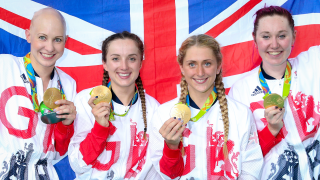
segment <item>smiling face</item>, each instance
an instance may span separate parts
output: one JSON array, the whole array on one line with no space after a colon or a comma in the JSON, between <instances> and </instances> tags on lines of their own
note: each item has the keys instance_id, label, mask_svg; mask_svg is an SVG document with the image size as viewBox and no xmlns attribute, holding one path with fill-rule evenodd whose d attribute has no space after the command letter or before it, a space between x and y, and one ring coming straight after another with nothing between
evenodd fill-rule
<instances>
[{"instance_id":1,"label":"smiling face","mask_svg":"<svg viewBox=\"0 0 320 180\"><path fill-rule=\"evenodd\" d=\"M222 65L218 65L216 58L210 48L203 46L191 46L186 52L183 62L180 66L181 71L185 78L188 84L189 93L191 94L204 93L208 93L212 91L215 79L217 74L219 74Z\"/></svg>"},{"instance_id":2,"label":"smiling face","mask_svg":"<svg viewBox=\"0 0 320 180\"><path fill-rule=\"evenodd\" d=\"M277 15L269 16L262 17L259 21L258 30L257 28L256 36L252 35L254 39L260 55L263 61L263 65L267 67L278 66L285 66L287 60L291 52L295 39L295 34L290 27L287 18Z\"/></svg>"},{"instance_id":3,"label":"smiling face","mask_svg":"<svg viewBox=\"0 0 320 180\"><path fill-rule=\"evenodd\" d=\"M31 44L31 52L30 59L33 67L36 71L41 69L52 69L54 66L56 61L63 55L65 44L66 39L65 30L65 26L62 19L61 15L53 9L43 9L36 13L31 23L30 30L27 29L25 32L27 41Z\"/></svg>"},{"instance_id":4,"label":"smiling face","mask_svg":"<svg viewBox=\"0 0 320 180\"><path fill-rule=\"evenodd\" d=\"M106 71L108 71L109 76L111 80L112 86L113 89L118 88L134 88L135 84L135 80L137 79L142 63L142 56L136 44L133 40L129 39L118 39L111 41L108 47L106 57L106 61L103 61L103 66Z\"/></svg>"}]
</instances>

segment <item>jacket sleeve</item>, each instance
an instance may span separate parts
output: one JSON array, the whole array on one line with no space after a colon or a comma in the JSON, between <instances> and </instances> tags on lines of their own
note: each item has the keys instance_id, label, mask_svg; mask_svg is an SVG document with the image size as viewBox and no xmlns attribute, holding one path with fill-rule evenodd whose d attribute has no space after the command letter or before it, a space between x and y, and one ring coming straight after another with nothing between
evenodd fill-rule
<instances>
[{"instance_id":1,"label":"jacket sleeve","mask_svg":"<svg viewBox=\"0 0 320 180\"><path fill-rule=\"evenodd\" d=\"M260 179L260 175L263 163L263 157L259 143L259 140L256 127L253 118L251 111L247 108L245 109L247 109L246 113L243 113L243 117L241 118L242 120L238 126L240 130L241 147L241 151L240 153L242 161L242 165L241 172L239 176L239 179Z\"/></svg>"},{"instance_id":2,"label":"jacket sleeve","mask_svg":"<svg viewBox=\"0 0 320 180\"><path fill-rule=\"evenodd\" d=\"M63 156L68 150L68 146L70 142L70 140L74 133L74 130L73 123L67 126L65 124L64 126L62 122L59 122L55 127L54 132L55 146L55 150L60 154L58 155Z\"/></svg>"},{"instance_id":3,"label":"jacket sleeve","mask_svg":"<svg viewBox=\"0 0 320 180\"><path fill-rule=\"evenodd\" d=\"M180 177L176 171L174 170L181 170L181 168L183 172L184 167L184 163L181 155L180 150L172 150L165 146L164 138L162 136L159 132L159 130L163 124L165 122L161 120L160 116L159 109L154 113L152 120L151 125L149 148L150 147L151 158L153 165L163 179L167 180L174 179L179 179ZM181 146L180 144L179 147Z\"/></svg>"},{"instance_id":4,"label":"jacket sleeve","mask_svg":"<svg viewBox=\"0 0 320 180\"><path fill-rule=\"evenodd\" d=\"M90 96L86 97L81 97L85 94L78 94L76 97L74 102L76 106L77 110L77 116L74 122L74 134L69 145L68 154L69 161L72 168L75 172L77 176L81 175L85 179L90 178L92 171L92 167L98 157L102 152L107 143L106 141L109 135L109 129L115 126L110 123L109 127L104 127L96 123L94 116L91 112L91 108L87 103Z\"/></svg>"}]
</instances>

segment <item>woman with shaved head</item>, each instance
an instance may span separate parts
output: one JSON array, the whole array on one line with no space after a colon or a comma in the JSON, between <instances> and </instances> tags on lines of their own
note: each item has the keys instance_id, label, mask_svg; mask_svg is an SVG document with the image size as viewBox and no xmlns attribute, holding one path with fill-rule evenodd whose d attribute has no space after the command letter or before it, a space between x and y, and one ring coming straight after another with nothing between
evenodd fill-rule
<instances>
[{"instance_id":1,"label":"woman with shaved head","mask_svg":"<svg viewBox=\"0 0 320 180\"><path fill-rule=\"evenodd\" d=\"M76 116L76 110L74 104L71 102L76 94L76 83L72 78L55 66L56 61L63 55L66 41L66 24L64 18L58 11L51 8L47 8L37 11L34 15L31 22L30 28L25 31L26 39L30 43L31 51L25 57L16 57L12 55L0 55L0 164L0 179L38 180L59 179L57 174L52 164L52 160L56 160L63 156L67 151L71 136L73 135L73 121ZM51 93L46 99L44 93L49 88L57 88L59 100L55 101L51 99ZM45 100L51 100L55 107L48 107L41 102ZM52 120L58 120L54 123Z\"/></svg>"}]
</instances>

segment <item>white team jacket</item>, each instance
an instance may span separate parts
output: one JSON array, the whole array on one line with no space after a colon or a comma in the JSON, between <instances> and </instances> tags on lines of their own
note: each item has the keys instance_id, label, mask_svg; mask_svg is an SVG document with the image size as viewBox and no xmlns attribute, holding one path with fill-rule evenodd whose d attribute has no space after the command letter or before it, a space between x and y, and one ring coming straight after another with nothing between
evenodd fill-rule
<instances>
[{"instance_id":1,"label":"white team jacket","mask_svg":"<svg viewBox=\"0 0 320 180\"><path fill-rule=\"evenodd\" d=\"M262 179L291 179L306 180L314 178L320 180L320 137L318 129L319 128L320 112L320 46L310 47L308 51L302 53L295 58L289 60L292 66L291 86L289 95L285 102L284 126L282 132L285 138L271 149L264 158L265 161L262 174ZM252 110L258 131L260 131L267 126L267 122L264 116L263 98L264 94L259 88L261 88L258 75L259 66L245 77L236 83L230 90L229 95L248 106ZM279 80L267 80L268 85L272 93L277 93L282 95L283 79Z\"/></svg>"},{"instance_id":2,"label":"white team jacket","mask_svg":"<svg viewBox=\"0 0 320 180\"><path fill-rule=\"evenodd\" d=\"M144 123L142 113L141 101L139 97L136 103L132 105L127 115L124 117L114 116L116 121L111 121L113 128L109 130L109 134L106 145L103 147L104 149L100 155L92 163L88 164L83 160L87 157L84 157L81 151L81 143L86 140L90 133L94 134L92 130L100 126L95 120L94 116L91 112L92 108L89 106L88 101L91 98L89 94L92 88L81 91L78 95L77 95L74 102L77 108L77 117L74 124L75 126L75 133L71 140L68 151L69 161L72 168L76 172L77 179L86 180L90 179L95 180L106 180L111 179L115 180L122 179L144 179L151 167L150 154L148 146L148 142L143 139ZM148 127L152 120L152 115L160 104L153 98L146 94L145 99L146 99L147 119ZM124 114L128 107L114 102L115 113L120 114ZM104 131L100 131L100 134L94 137L99 137L103 136ZM150 128L147 128L147 136L149 136ZM91 146L97 146L93 141Z\"/></svg>"},{"instance_id":3,"label":"white team jacket","mask_svg":"<svg viewBox=\"0 0 320 180\"><path fill-rule=\"evenodd\" d=\"M189 121L186 129L183 134L183 143L186 155L183 157L184 161L184 171L181 180L212 180L219 179L219 177L224 176L228 179L235 179L240 176L243 179L259 179L260 170L263 162L263 158L259 144L256 130L250 110L243 105L226 96L228 102L229 124L228 146L229 154L229 159L225 161L223 156L224 128L218 99L215 103L205 115L196 122ZM171 108L180 100L177 98L159 106L158 110L155 114L152 123L152 129L150 145L151 151L151 157L153 164L160 173L163 179L171 179L165 174L160 171L159 162L163 154L164 140L159 132L162 125L171 117L169 115ZM191 112L193 118L200 110L191 107Z\"/></svg>"},{"instance_id":4,"label":"white team jacket","mask_svg":"<svg viewBox=\"0 0 320 180\"><path fill-rule=\"evenodd\" d=\"M10 55L0 55L0 131L0 179L5 179L38 180L40 176L44 179L57 180L58 176L52 164L52 160L56 160L61 157L59 153L55 151L53 130L55 125L46 125L40 120L41 114L34 112L31 97L31 89L25 69L23 58ZM76 94L76 83L72 78L61 70L57 69L59 74L64 91L68 100L72 101ZM43 86L41 78L36 77L38 97L39 103L42 102L43 94ZM47 87L54 87L58 88L58 77L56 71L53 78L49 83Z\"/></svg>"}]
</instances>

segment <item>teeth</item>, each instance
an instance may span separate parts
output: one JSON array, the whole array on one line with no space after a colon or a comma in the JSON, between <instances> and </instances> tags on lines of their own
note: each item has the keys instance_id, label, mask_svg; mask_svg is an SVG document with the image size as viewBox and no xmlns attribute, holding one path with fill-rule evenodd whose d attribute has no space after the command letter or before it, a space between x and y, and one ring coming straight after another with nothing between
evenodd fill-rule
<instances>
[{"instance_id":1,"label":"teeth","mask_svg":"<svg viewBox=\"0 0 320 180\"><path fill-rule=\"evenodd\" d=\"M269 52L269 54L273 55L277 55L281 53L279 52Z\"/></svg>"},{"instance_id":2,"label":"teeth","mask_svg":"<svg viewBox=\"0 0 320 180\"><path fill-rule=\"evenodd\" d=\"M119 73L119 76L123 77L131 75L129 73L125 74L121 73Z\"/></svg>"},{"instance_id":3,"label":"teeth","mask_svg":"<svg viewBox=\"0 0 320 180\"><path fill-rule=\"evenodd\" d=\"M204 82L205 80L206 79L200 80L196 80L196 79L194 80L200 83Z\"/></svg>"},{"instance_id":4,"label":"teeth","mask_svg":"<svg viewBox=\"0 0 320 180\"><path fill-rule=\"evenodd\" d=\"M52 57L54 54L51 55L45 54L42 53L43 56L46 57Z\"/></svg>"}]
</instances>

